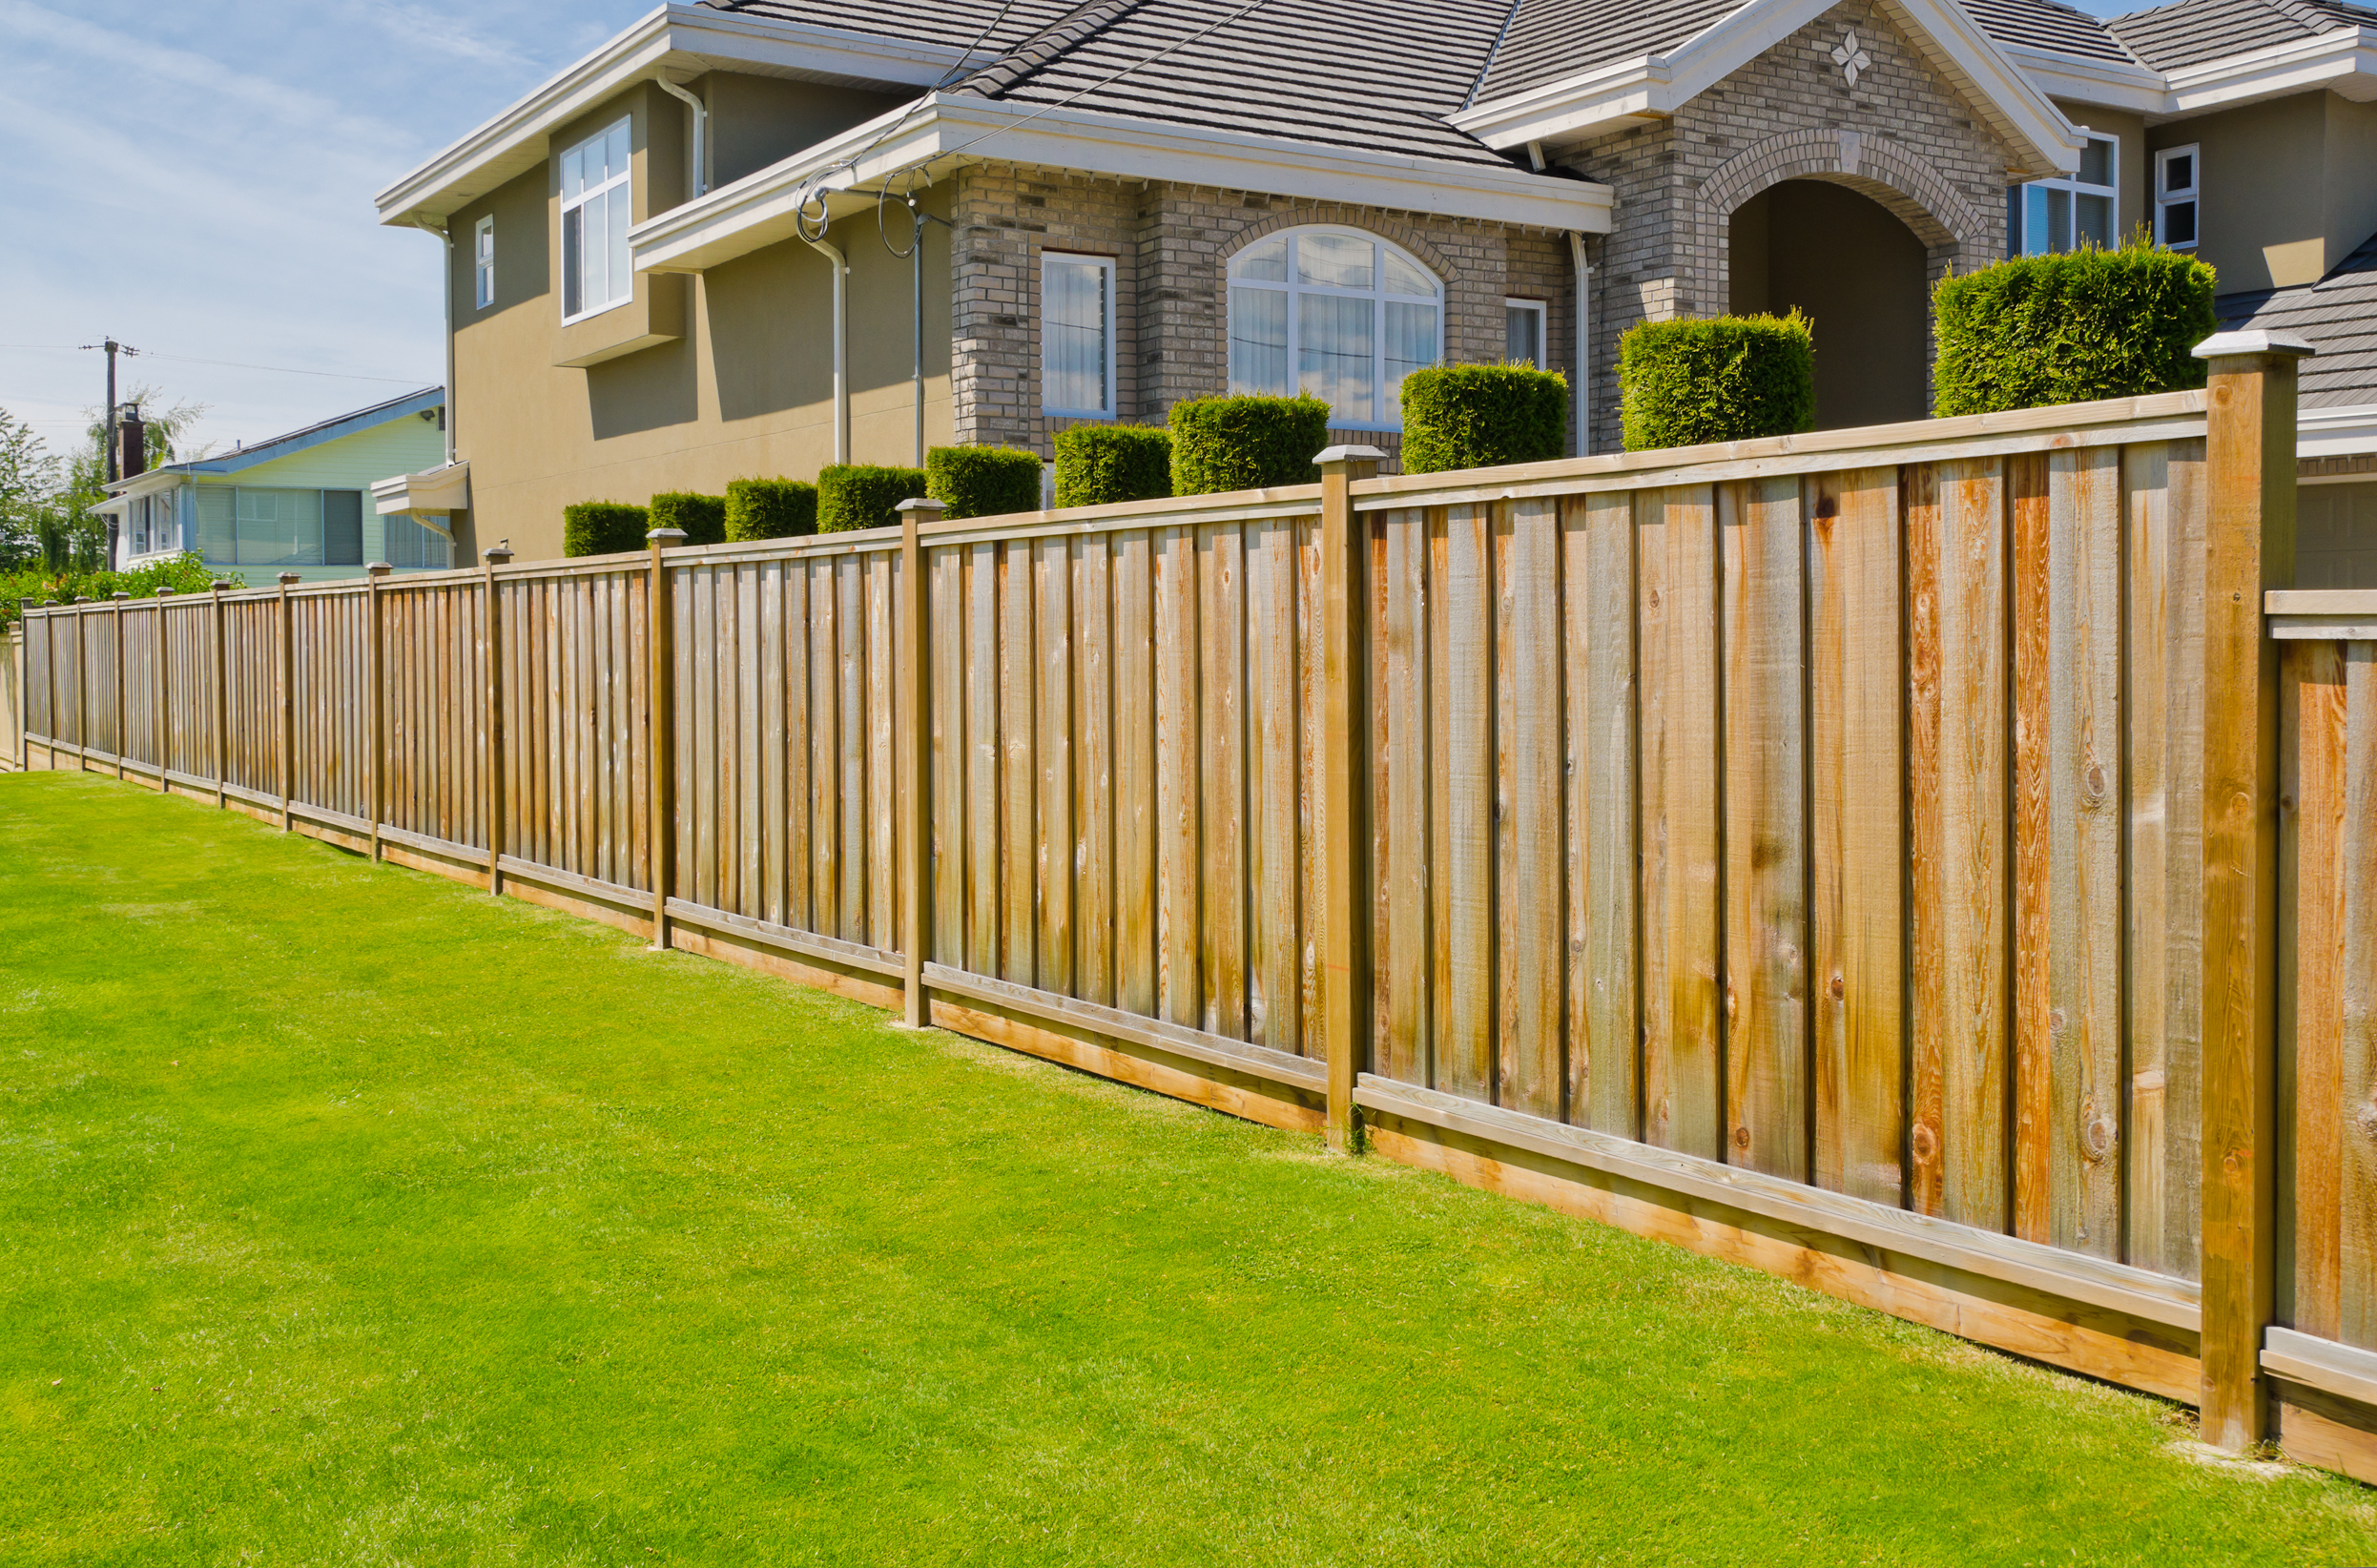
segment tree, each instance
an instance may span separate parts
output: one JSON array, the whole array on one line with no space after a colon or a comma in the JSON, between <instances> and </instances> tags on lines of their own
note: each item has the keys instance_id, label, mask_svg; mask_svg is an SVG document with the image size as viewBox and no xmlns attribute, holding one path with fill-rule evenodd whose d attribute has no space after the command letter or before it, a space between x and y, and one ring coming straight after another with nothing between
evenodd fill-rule
<instances>
[{"instance_id":1,"label":"tree","mask_svg":"<svg viewBox=\"0 0 2377 1568\"><path fill-rule=\"evenodd\" d=\"M46 449L46 444L22 421L0 408L0 567L21 565L42 554L40 522L59 485L57 459Z\"/></svg>"}]
</instances>

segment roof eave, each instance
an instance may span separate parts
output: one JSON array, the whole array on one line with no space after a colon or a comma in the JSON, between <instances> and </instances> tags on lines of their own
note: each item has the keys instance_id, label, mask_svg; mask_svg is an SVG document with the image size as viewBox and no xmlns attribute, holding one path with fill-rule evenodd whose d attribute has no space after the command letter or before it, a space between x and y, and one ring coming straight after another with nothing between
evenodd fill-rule
<instances>
[{"instance_id":1,"label":"roof eave","mask_svg":"<svg viewBox=\"0 0 2377 1568\"><path fill-rule=\"evenodd\" d=\"M382 224L440 223L455 210L541 162L549 153L548 138L554 130L642 81L667 75L689 76L734 65L810 80L914 86L929 86L970 58L959 49L720 12L705 7L670 3L659 7L380 193L374 199Z\"/></svg>"},{"instance_id":2,"label":"roof eave","mask_svg":"<svg viewBox=\"0 0 2377 1568\"><path fill-rule=\"evenodd\" d=\"M2169 95L2164 74L2140 65L2092 58L2018 44L2000 44L2000 48L2048 97L2150 115L2167 112Z\"/></svg>"},{"instance_id":3,"label":"roof eave","mask_svg":"<svg viewBox=\"0 0 2377 1568\"><path fill-rule=\"evenodd\" d=\"M2189 113L2242 105L2307 91L2327 90L2358 102L2377 101L2377 30L2364 28L2340 30L2167 72L2169 113Z\"/></svg>"},{"instance_id":4,"label":"roof eave","mask_svg":"<svg viewBox=\"0 0 2377 1568\"><path fill-rule=\"evenodd\" d=\"M1459 164L1125 117L942 94L920 101L640 224L629 234L637 271L697 272L796 237L795 207L813 183L840 216L865 199L851 195L894 173L922 169L938 175L967 161L1050 167L1124 179L1149 179L1350 203L1542 228L1607 233L1613 197L1607 186L1490 164Z\"/></svg>"}]
</instances>

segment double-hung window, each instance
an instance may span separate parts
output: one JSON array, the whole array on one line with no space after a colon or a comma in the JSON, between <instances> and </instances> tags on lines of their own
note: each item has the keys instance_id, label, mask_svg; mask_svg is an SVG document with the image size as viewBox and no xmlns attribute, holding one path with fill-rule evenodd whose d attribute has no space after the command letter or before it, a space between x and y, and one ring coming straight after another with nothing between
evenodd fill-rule
<instances>
[{"instance_id":1,"label":"double-hung window","mask_svg":"<svg viewBox=\"0 0 2377 1568\"><path fill-rule=\"evenodd\" d=\"M1233 394L1312 393L1332 404L1332 423L1341 427L1400 429L1399 388L1409 371L1436 364L1441 358L1441 287L1431 273L1394 245L1358 230L1309 225L1271 237L1240 252L1229 268L1230 387Z\"/></svg>"},{"instance_id":2,"label":"double-hung window","mask_svg":"<svg viewBox=\"0 0 2377 1568\"><path fill-rule=\"evenodd\" d=\"M1505 362L1540 369L1545 367L1546 306L1543 301L1510 299L1505 300L1506 318L1506 337Z\"/></svg>"},{"instance_id":3,"label":"double-hung window","mask_svg":"<svg viewBox=\"0 0 2377 1568\"><path fill-rule=\"evenodd\" d=\"M491 215L480 217L474 227L472 247L475 304L478 309L486 309L493 303L495 272L494 238L494 219Z\"/></svg>"},{"instance_id":4,"label":"double-hung window","mask_svg":"<svg viewBox=\"0 0 2377 1568\"><path fill-rule=\"evenodd\" d=\"M2008 247L2011 256L2040 255L2071 251L2086 243L2109 249L2117 239L2119 138L2085 133L2079 169L2072 175L2031 182L2009 189Z\"/></svg>"},{"instance_id":5,"label":"double-hung window","mask_svg":"<svg viewBox=\"0 0 2377 1568\"><path fill-rule=\"evenodd\" d=\"M1114 263L1111 258L1046 252L1042 257L1042 369L1044 412L1050 415L1082 418L1112 418L1115 412L1114 337Z\"/></svg>"},{"instance_id":6,"label":"double-hung window","mask_svg":"<svg viewBox=\"0 0 2377 1568\"><path fill-rule=\"evenodd\" d=\"M627 236L631 217L630 120L624 118L561 155L563 320L568 321L624 303L632 296L632 282Z\"/></svg>"},{"instance_id":7,"label":"double-hung window","mask_svg":"<svg viewBox=\"0 0 2377 1568\"><path fill-rule=\"evenodd\" d=\"M2191 251L2198 244L2201 186L2201 161L2199 146L2191 145L2162 150L2156 155L2156 238L2163 247Z\"/></svg>"}]
</instances>

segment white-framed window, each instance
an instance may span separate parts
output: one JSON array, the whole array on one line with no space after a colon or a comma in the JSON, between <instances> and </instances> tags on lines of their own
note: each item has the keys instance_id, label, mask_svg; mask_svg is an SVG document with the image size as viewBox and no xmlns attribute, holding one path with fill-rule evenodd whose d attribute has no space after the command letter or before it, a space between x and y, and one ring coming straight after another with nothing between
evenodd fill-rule
<instances>
[{"instance_id":1,"label":"white-framed window","mask_svg":"<svg viewBox=\"0 0 2377 1568\"><path fill-rule=\"evenodd\" d=\"M354 490L205 485L196 489L196 547L207 564L244 567L304 567L362 565L362 492Z\"/></svg>"},{"instance_id":2,"label":"white-framed window","mask_svg":"<svg viewBox=\"0 0 2377 1568\"><path fill-rule=\"evenodd\" d=\"M490 215L480 217L474 226L472 247L475 304L478 309L486 309L493 303L495 279L494 219Z\"/></svg>"},{"instance_id":3,"label":"white-framed window","mask_svg":"<svg viewBox=\"0 0 2377 1568\"><path fill-rule=\"evenodd\" d=\"M566 323L628 301L633 292L627 236L631 218L630 120L624 117L563 154L560 162L563 319Z\"/></svg>"},{"instance_id":4,"label":"white-framed window","mask_svg":"<svg viewBox=\"0 0 2377 1568\"><path fill-rule=\"evenodd\" d=\"M1111 418L1116 412L1114 261L1108 258L1044 251L1041 271L1042 385L1044 414L1084 418Z\"/></svg>"},{"instance_id":5,"label":"white-framed window","mask_svg":"<svg viewBox=\"0 0 2377 1568\"><path fill-rule=\"evenodd\" d=\"M382 518L385 557L391 566L403 569L445 570L451 567L451 541L447 535L405 514L388 514Z\"/></svg>"},{"instance_id":6,"label":"white-framed window","mask_svg":"<svg viewBox=\"0 0 2377 1568\"><path fill-rule=\"evenodd\" d=\"M1505 362L1546 369L1546 336L1547 307L1544 301L1506 298L1506 339Z\"/></svg>"},{"instance_id":7,"label":"white-framed window","mask_svg":"<svg viewBox=\"0 0 2377 1568\"><path fill-rule=\"evenodd\" d=\"M2172 249L2192 250L2198 244L2201 186L2201 160L2199 145L2194 144L2159 151L2155 162L2155 232L2158 242Z\"/></svg>"},{"instance_id":8,"label":"white-framed window","mask_svg":"<svg viewBox=\"0 0 2377 1568\"><path fill-rule=\"evenodd\" d=\"M1230 390L1234 394L1309 392L1332 404L1332 423L1337 427L1400 429L1399 387L1406 373L1441 361L1442 285L1422 264L1391 243L1360 230L1313 225L1273 235L1241 251L1229 265Z\"/></svg>"},{"instance_id":9,"label":"white-framed window","mask_svg":"<svg viewBox=\"0 0 2377 1568\"><path fill-rule=\"evenodd\" d=\"M2075 175L2036 181L2009 189L2008 247L2009 256L2041 255L2072 251L2086 243L2108 249L2118 241L2119 180L2119 138L2084 132L2080 165Z\"/></svg>"}]
</instances>

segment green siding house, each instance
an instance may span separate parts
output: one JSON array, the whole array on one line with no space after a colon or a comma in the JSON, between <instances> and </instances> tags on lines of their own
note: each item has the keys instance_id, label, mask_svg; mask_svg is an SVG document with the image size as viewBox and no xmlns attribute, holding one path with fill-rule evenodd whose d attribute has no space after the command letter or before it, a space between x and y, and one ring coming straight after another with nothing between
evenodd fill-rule
<instances>
[{"instance_id":1,"label":"green siding house","mask_svg":"<svg viewBox=\"0 0 2377 1568\"><path fill-rule=\"evenodd\" d=\"M155 557L196 550L209 566L243 572L252 586L286 571L312 582L362 575L366 564L385 560L400 571L439 570L454 566L450 514L421 509L382 513L372 492L391 478L438 468L445 460L443 389L427 388L236 451L168 465L114 483L100 511L117 519L121 564L131 567Z\"/></svg>"}]
</instances>

